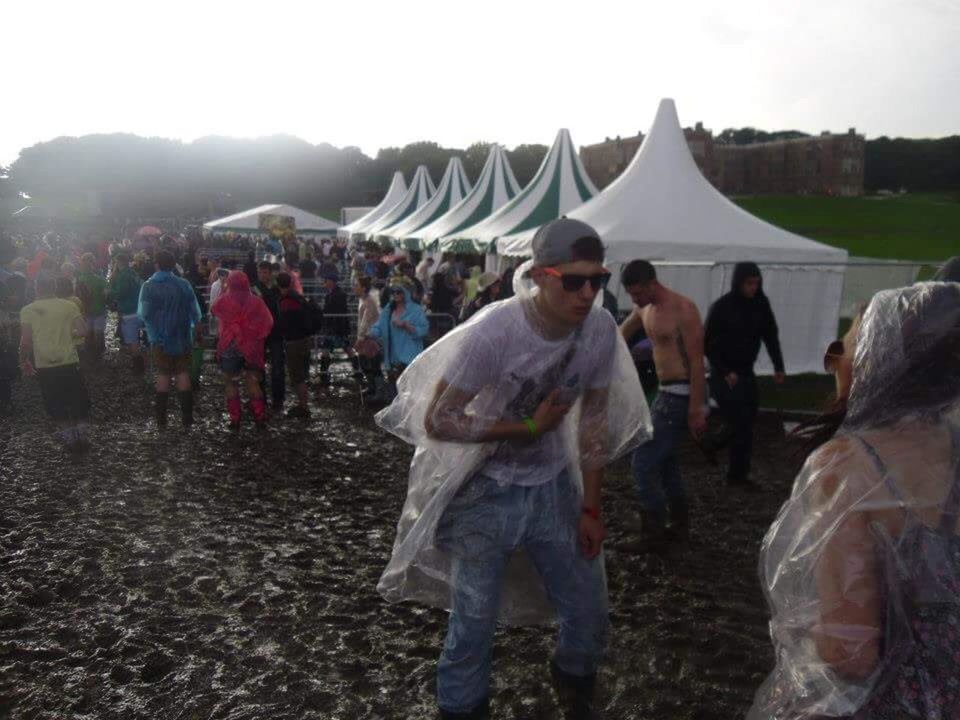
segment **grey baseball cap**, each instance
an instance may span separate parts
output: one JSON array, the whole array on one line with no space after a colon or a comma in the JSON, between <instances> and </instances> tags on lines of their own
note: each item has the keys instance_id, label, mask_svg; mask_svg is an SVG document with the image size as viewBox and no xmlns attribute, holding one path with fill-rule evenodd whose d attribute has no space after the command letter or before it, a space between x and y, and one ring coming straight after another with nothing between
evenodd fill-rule
<instances>
[{"instance_id":1,"label":"grey baseball cap","mask_svg":"<svg viewBox=\"0 0 960 720\"><path fill-rule=\"evenodd\" d=\"M573 245L582 238L594 238L600 240L599 236L595 229L583 222L563 216L540 227L535 234L532 240L533 265L540 267L548 267L573 262Z\"/></svg>"}]
</instances>

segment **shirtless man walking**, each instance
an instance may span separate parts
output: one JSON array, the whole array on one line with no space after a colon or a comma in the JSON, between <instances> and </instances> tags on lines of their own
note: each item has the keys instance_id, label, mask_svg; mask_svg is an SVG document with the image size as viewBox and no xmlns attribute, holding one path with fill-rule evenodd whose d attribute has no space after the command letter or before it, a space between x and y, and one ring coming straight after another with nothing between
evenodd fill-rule
<instances>
[{"instance_id":1,"label":"shirtless man walking","mask_svg":"<svg viewBox=\"0 0 960 720\"><path fill-rule=\"evenodd\" d=\"M641 505L642 535L646 549L656 550L667 540L685 538L689 529L689 509L676 451L688 428L694 438L699 439L707 425L706 386L703 347L703 327L697 307L690 299L671 290L658 282L654 265L644 260L633 260L622 270L621 281L636 306L619 329L627 342L642 329L651 343L660 389L651 408L654 431L653 438L635 451L633 458L633 471Z\"/></svg>"}]
</instances>

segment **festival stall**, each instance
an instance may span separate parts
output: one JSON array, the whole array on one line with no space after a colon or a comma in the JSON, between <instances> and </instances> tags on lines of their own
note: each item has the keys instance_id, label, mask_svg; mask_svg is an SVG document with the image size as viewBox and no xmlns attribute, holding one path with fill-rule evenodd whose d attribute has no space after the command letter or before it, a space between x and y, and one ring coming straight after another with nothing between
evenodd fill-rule
<instances>
[{"instance_id":1,"label":"festival stall","mask_svg":"<svg viewBox=\"0 0 960 720\"><path fill-rule=\"evenodd\" d=\"M205 223L203 230L212 233L267 234L276 229L291 230L297 234L334 236L337 232L339 224L290 205L278 204L266 204L225 217Z\"/></svg>"}]
</instances>

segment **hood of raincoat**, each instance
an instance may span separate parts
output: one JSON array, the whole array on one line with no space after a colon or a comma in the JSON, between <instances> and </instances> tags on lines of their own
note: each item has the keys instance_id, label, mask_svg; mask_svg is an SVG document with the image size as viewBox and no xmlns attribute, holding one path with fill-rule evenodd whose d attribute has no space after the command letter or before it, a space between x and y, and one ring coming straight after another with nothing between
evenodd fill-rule
<instances>
[{"instance_id":1,"label":"hood of raincoat","mask_svg":"<svg viewBox=\"0 0 960 720\"><path fill-rule=\"evenodd\" d=\"M859 330L853 368L853 378L844 427L854 429L886 426L908 414L937 417L953 408L960 390L960 284L944 282L929 282L877 293L866 310Z\"/></svg>"},{"instance_id":2,"label":"hood of raincoat","mask_svg":"<svg viewBox=\"0 0 960 720\"><path fill-rule=\"evenodd\" d=\"M199 305L193 289L187 281L168 271L157 271L141 287L137 311L138 315L145 325L150 343L160 347L167 355L182 355L190 352L193 345L193 330L201 315Z\"/></svg>"},{"instance_id":3,"label":"hood of raincoat","mask_svg":"<svg viewBox=\"0 0 960 720\"><path fill-rule=\"evenodd\" d=\"M745 299L741 294L740 289L743 282L750 278L756 277L760 279L760 285L756 297L761 298L765 297L763 289L763 283L762 274L758 265L752 262L740 262L735 265L731 282L731 291L738 297Z\"/></svg>"},{"instance_id":4,"label":"hood of raincoat","mask_svg":"<svg viewBox=\"0 0 960 720\"><path fill-rule=\"evenodd\" d=\"M380 339L384 347L384 361L387 366L395 364L408 365L423 351L424 341L429 331L429 322L422 306L414 302L407 284L394 281L384 292L392 293L394 289L402 290L405 298L404 311L401 320L411 324L415 330L414 334L393 325L393 312L395 304L391 299L383 309L378 320L370 329L370 334Z\"/></svg>"},{"instance_id":5,"label":"hood of raincoat","mask_svg":"<svg viewBox=\"0 0 960 720\"><path fill-rule=\"evenodd\" d=\"M264 341L273 326L273 317L263 300L251 292L249 280L245 273L238 271L232 271L227 278L227 289L217 299L211 308L211 312L219 321L220 325L217 351L219 356L231 346L241 353L249 367L262 368L264 364Z\"/></svg>"},{"instance_id":6,"label":"hood of raincoat","mask_svg":"<svg viewBox=\"0 0 960 720\"><path fill-rule=\"evenodd\" d=\"M376 417L382 427L417 448L410 470L407 498L398 525L392 556L377 588L389 602L409 600L448 609L450 594L450 557L436 543L438 523L454 496L498 447L498 443L443 441L428 436L426 419L432 408L439 377L454 387L470 387L474 379L462 355L475 347L477 325L534 299L528 287L518 296L486 307L419 355L398 380L396 400ZM615 347L609 393L605 401L585 409L582 399L577 400L560 428L574 486L582 496L581 466L603 467L651 437L650 416L633 362L621 336L612 330ZM555 617L542 583L529 557L523 551L514 554L504 576L499 605L500 620L513 624L540 623ZM480 388L464 409L464 432L471 437L481 437L487 428L504 416L515 391L504 391L514 380L497 371L494 383ZM581 334L574 331L556 354L576 352ZM588 322L613 323L602 308L594 308ZM544 372L550 372L552 359L534 357L529 362L542 364Z\"/></svg>"},{"instance_id":7,"label":"hood of raincoat","mask_svg":"<svg viewBox=\"0 0 960 720\"><path fill-rule=\"evenodd\" d=\"M919 519L941 517L949 487L960 478L960 284L928 282L877 293L865 311L857 338L847 416L836 437L810 456L796 479L790 496L763 540L760 567L761 580L771 612L770 630L778 664L757 694L749 719L858 716L867 703L883 701L886 686L896 688L897 673L910 672L911 647L926 653L930 638L912 635L917 617L914 611L946 600L955 605L960 564L945 559L938 533ZM945 716L926 703L942 690L934 676L915 675L916 704L911 716ZM845 678L831 663L849 665L863 657L869 660L860 679ZM898 518L899 530L884 518ZM945 536L956 547L951 527Z\"/></svg>"}]
</instances>

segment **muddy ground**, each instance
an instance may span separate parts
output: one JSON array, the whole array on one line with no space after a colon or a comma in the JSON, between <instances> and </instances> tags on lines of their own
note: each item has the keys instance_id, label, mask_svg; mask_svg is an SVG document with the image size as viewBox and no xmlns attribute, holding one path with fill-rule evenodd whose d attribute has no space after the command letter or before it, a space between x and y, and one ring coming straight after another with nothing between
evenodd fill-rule
<instances>
[{"instance_id":1,"label":"muddy ground","mask_svg":"<svg viewBox=\"0 0 960 720\"><path fill-rule=\"evenodd\" d=\"M93 449L85 458L73 460L60 451L48 434L35 383L24 381L16 389L17 417L0 421L0 718L208 719L434 718L434 667L445 630L445 613L414 606L388 606L374 590L388 556L405 490L410 449L380 433L346 387L315 404L313 422L277 419L262 433L247 425L236 435L226 429L218 380L211 371L197 399L198 424L187 434L172 417L171 428L161 433L152 427L149 383L133 378L119 358L111 354L100 367L85 370L94 404ZM682 464L692 496L694 527L689 548L665 558L628 554L617 547L632 538L634 498L626 464L615 467L608 481L606 503L612 631L609 659L601 673L603 718L741 718L773 660L756 568L759 543L792 480L783 441L759 442L755 474L768 488L760 495L732 494L693 448L685 450ZM503 629L498 635L492 694L494 718L558 718L546 664L554 641L550 628Z\"/></svg>"}]
</instances>

